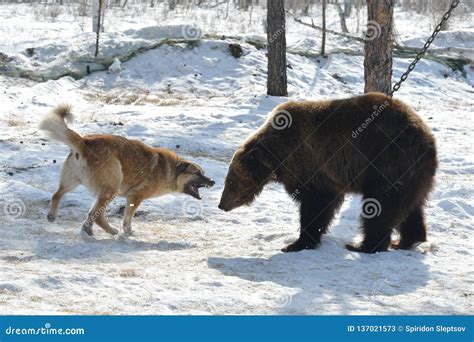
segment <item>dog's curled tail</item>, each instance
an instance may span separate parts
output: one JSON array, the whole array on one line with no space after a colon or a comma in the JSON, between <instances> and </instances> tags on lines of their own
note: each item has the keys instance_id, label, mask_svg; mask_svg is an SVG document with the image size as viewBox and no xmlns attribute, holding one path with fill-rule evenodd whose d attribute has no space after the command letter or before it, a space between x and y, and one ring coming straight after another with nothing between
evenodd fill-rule
<instances>
[{"instance_id":1,"label":"dog's curled tail","mask_svg":"<svg viewBox=\"0 0 474 342\"><path fill-rule=\"evenodd\" d=\"M83 138L79 134L68 128L66 124L66 120L70 121L72 118L71 105L67 104L61 104L54 107L44 120L40 124L40 129L45 130L52 139L59 141L64 143L73 149L79 152L83 152L85 148L85 144Z\"/></svg>"}]
</instances>

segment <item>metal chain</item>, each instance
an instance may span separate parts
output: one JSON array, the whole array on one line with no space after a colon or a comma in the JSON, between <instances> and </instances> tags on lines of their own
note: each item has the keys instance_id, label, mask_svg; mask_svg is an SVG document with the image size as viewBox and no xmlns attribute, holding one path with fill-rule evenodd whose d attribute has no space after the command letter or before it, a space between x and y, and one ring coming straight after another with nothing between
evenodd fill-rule
<instances>
[{"instance_id":1,"label":"metal chain","mask_svg":"<svg viewBox=\"0 0 474 342\"><path fill-rule=\"evenodd\" d=\"M436 27L433 33L425 43L423 47L417 54L414 60L410 64L406 72L402 74L400 80L393 85L392 91L388 95L393 97L393 93L397 91L400 87L402 83L406 80L409 74L415 67L418 62L423 56L437 35L441 30L443 25L448 19L450 17L451 13L459 4L460 0L453 0L449 9L443 16L440 22Z\"/></svg>"}]
</instances>

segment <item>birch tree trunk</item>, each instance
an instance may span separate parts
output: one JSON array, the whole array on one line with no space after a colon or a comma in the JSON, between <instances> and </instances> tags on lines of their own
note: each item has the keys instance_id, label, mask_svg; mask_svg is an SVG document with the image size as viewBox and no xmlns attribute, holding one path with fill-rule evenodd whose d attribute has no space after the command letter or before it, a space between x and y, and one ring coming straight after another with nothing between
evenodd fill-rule
<instances>
[{"instance_id":1,"label":"birch tree trunk","mask_svg":"<svg viewBox=\"0 0 474 342\"><path fill-rule=\"evenodd\" d=\"M365 93L374 91L387 93L391 92L392 63L392 24L394 4L395 0L367 0L368 15L367 28L365 40L364 78L365 82Z\"/></svg>"},{"instance_id":2,"label":"birch tree trunk","mask_svg":"<svg viewBox=\"0 0 474 342\"><path fill-rule=\"evenodd\" d=\"M267 95L275 96L287 96L287 95L286 50L285 19L284 0L267 0L267 31L268 55Z\"/></svg>"}]
</instances>

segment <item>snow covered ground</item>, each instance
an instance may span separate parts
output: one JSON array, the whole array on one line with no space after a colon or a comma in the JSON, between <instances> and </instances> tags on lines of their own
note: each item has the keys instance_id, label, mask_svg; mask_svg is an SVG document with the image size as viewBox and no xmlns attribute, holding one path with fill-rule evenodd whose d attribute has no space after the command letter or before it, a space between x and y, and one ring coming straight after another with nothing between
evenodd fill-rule
<instances>
[{"instance_id":1,"label":"snow covered ground","mask_svg":"<svg viewBox=\"0 0 474 342\"><path fill-rule=\"evenodd\" d=\"M467 65L465 77L432 60L422 60L396 96L411 104L428 123L437 137L440 163L436 186L428 205L429 241L413 251L400 251L363 255L346 251L344 244L357 238L360 197L349 197L319 249L283 255L279 249L298 237L298 209L280 186L270 184L252 206L226 213L217 209L229 158L245 137L261 125L272 108L287 99L265 96L266 68L265 51L243 43L245 55L237 60L228 53L228 41L204 41L198 46L166 45L139 55L122 65L119 73L96 72L78 81L68 77L40 83L18 78L0 76L0 259L0 314L467 314L473 311L474 282L472 229L474 222L474 168L472 122L474 71ZM215 188L202 191L203 201L197 201L187 196L169 196L145 201L134 220L135 237L110 237L97 228L95 239L85 238L78 231L94 199L81 187L64 197L57 221L52 224L45 220L50 197L57 187L61 163L68 154L68 148L56 142L48 141L36 126L50 107L64 100L73 104L76 119L71 128L81 133L112 133L143 140L147 144L168 147L200 164L216 182ZM360 94L363 89L363 57L331 53L328 58L310 58L289 54L289 99L327 99ZM60 32L61 22L47 24L30 18L33 35L29 41L19 32L0 44L0 52L16 55L28 47L53 44L59 33L64 41L75 35L81 36L80 29L71 26ZM453 47L474 48L474 28L461 21L454 23L454 31L443 34ZM313 32L291 26L287 41L304 46L318 44ZM397 25L401 35L412 42L422 41L429 30L429 23L420 22L420 32L411 32L409 27ZM118 212L124 201L120 198L109 207L108 218L118 228L122 217ZM33 15L20 5L3 26L15 31L14 19ZM395 59L394 77L398 78L411 60ZM157 23L144 20L137 23L125 22L123 29L141 27ZM413 20L412 16L399 14L402 23ZM59 19L72 22L72 16L65 13Z\"/></svg>"}]
</instances>

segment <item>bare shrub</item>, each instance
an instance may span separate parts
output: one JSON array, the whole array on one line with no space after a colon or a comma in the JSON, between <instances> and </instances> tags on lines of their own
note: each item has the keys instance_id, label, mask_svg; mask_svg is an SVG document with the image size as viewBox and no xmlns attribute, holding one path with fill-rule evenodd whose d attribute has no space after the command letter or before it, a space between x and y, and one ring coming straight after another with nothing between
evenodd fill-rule
<instances>
[{"instance_id":1,"label":"bare shrub","mask_svg":"<svg viewBox=\"0 0 474 342\"><path fill-rule=\"evenodd\" d=\"M57 5L42 5L38 6L33 6L33 15L36 21L41 21L43 20L48 21L55 22L59 16L63 13L63 8Z\"/></svg>"},{"instance_id":2,"label":"bare shrub","mask_svg":"<svg viewBox=\"0 0 474 342\"><path fill-rule=\"evenodd\" d=\"M88 7L87 0L80 0L79 2L78 11L78 15L82 17L86 17L89 16L89 11Z\"/></svg>"},{"instance_id":3,"label":"bare shrub","mask_svg":"<svg viewBox=\"0 0 474 342\"><path fill-rule=\"evenodd\" d=\"M52 5L54 6L49 6L46 8L46 12L45 14L46 18L50 20L51 22L55 22L59 16L63 13L63 11L62 7Z\"/></svg>"}]
</instances>

